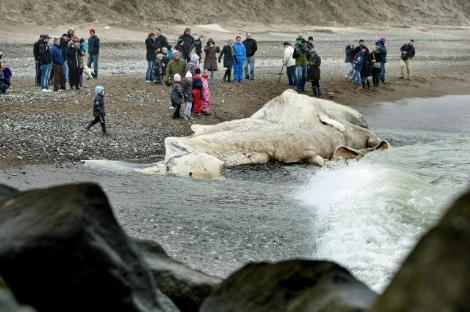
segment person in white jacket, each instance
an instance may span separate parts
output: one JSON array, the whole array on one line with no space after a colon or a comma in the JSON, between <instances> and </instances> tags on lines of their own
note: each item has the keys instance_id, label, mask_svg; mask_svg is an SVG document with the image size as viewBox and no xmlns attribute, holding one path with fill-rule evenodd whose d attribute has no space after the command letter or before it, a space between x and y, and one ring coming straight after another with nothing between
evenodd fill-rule
<instances>
[{"instance_id":1,"label":"person in white jacket","mask_svg":"<svg viewBox=\"0 0 470 312\"><path fill-rule=\"evenodd\" d=\"M284 42L284 52L283 63L286 68L287 78L288 76L289 85L296 85L296 63L294 58L293 57L294 49L290 43L286 42Z\"/></svg>"}]
</instances>

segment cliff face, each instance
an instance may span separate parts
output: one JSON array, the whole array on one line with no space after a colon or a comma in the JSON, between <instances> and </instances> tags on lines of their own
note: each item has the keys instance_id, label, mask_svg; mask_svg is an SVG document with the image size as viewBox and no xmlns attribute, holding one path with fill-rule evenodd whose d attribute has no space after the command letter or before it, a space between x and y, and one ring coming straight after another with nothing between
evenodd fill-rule
<instances>
[{"instance_id":1,"label":"cliff face","mask_svg":"<svg viewBox=\"0 0 470 312\"><path fill-rule=\"evenodd\" d=\"M170 23L205 24L230 22L287 23L317 25L332 25L351 26L375 23L394 25L440 24L445 25L470 25L470 0L385 0L381 1L371 0L354 1L332 0L214 0L199 1L184 0L86 0L80 1L62 0L2 0L0 4L0 13L4 20L28 23L45 24L58 24L88 22L117 22L139 24L151 22Z\"/></svg>"}]
</instances>

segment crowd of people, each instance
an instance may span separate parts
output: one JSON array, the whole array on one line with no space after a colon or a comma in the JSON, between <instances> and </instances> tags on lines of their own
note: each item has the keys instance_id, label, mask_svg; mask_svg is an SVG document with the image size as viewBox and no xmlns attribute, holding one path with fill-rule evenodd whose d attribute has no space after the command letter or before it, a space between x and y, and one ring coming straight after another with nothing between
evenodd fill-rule
<instances>
[{"instance_id":1,"label":"crowd of people","mask_svg":"<svg viewBox=\"0 0 470 312\"><path fill-rule=\"evenodd\" d=\"M353 42L351 42L345 47L346 79L351 79L354 84L357 85L357 89L371 88L371 76L373 87L378 87L380 83L385 84L385 70L387 59L386 39L382 36L375 44L371 52L365 44L365 41L361 39L358 46L354 46ZM414 41L412 38L409 42L401 47L401 79L411 79L410 61L415 55Z\"/></svg>"},{"instance_id":2,"label":"crowd of people","mask_svg":"<svg viewBox=\"0 0 470 312\"><path fill-rule=\"evenodd\" d=\"M216 73L221 62L225 70L222 80L226 82L241 82L245 79L255 80L255 62L258 45L250 32L246 33L246 37L243 41L240 35L233 40L229 39L221 49L214 40L203 35L193 37L190 28L186 28L173 46L162 33L161 28L149 33L145 42L146 49L147 69L145 78L146 82L171 87L170 96L171 107L174 111L173 118L193 119L195 116L211 114L212 105L211 88L216 82ZM100 40L94 28L89 29L89 37L87 41L76 34L73 27L60 37L55 37L51 45L49 35L43 34L33 46L33 53L36 65L36 74L35 81L41 92L50 92L49 83L53 82L53 91L65 90L67 82L71 89L80 89L84 84L84 73L92 79L98 79L98 64L100 49ZM363 40L359 40L357 47L351 41L345 48L345 61L346 67L345 78L350 80L360 89L376 88L386 81L387 48L385 38L380 38L370 51ZM311 82L313 96L322 97L320 82L321 57L315 48L313 37L305 38L300 34L293 45L284 41L283 69L280 78L285 67L289 85L294 86L298 92L304 93L307 80ZM104 87L97 86L93 108L94 120L87 126L88 131L95 123L100 123L104 133L106 133L104 106ZM415 56L414 39L401 47L401 79L411 79L410 61ZM11 84L12 73L8 65L2 62L2 54L0 50L0 93L5 94ZM88 57L85 63L85 57L88 52Z\"/></svg>"},{"instance_id":3,"label":"crowd of people","mask_svg":"<svg viewBox=\"0 0 470 312\"><path fill-rule=\"evenodd\" d=\"M162 34L161 29L157 29L149 33L145 41L146 49L147 68L145 80L149 83L171 86L171 107L174 111L173 118L193 119L193 116L210 115L212 101L210 89L216 82L216 73L221 62L226 70L222 79L225 82L232 82L232 70L233 72L233 81L241 82L245 79L255 80L255 55L257 51L257 41L252 38L252 34L248 32L244 41L238 35L235 40L229 39L222 49L211 39L201 35L196 38L193 36L190 28L186 28L174 45L170 44L167 38Z\"/></svg>"},{"instance_id":4,"label":"crowd of people","mask_svg":"<svg viewBox=\"0 0 470 312\"><path fill-rule=\"evenodd\" d=\"M52 92L49 88L49 83L53 82L53 91L57 91L66 90L66 84L69 83L71 89L75 88L77 90L84 86L84 71L94 79L98 79L98 60L99 56L100 40L96 34L96 30L93 28L89 30L89 37L86 42L84 38L80 38L75 32L75 28L71 28L60 37L54 37L51 45L51 37L46 34L41 34L38 41L33 46L33 53L36 65L36 86L40 87L41 92ZM85 63L85 56L88 52L88 59ZM89 68L93 65L93 69Z\"/></svg>"}]
</instances>

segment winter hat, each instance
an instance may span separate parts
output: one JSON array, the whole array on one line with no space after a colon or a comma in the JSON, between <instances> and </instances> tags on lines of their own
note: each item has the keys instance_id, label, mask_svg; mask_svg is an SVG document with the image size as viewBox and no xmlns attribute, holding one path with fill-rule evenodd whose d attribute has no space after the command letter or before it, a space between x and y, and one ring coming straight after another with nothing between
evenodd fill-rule
<instances>
[{"instance_id":1,"label":"winter hat","mask_svg":"<svg viewBox=\"0 0 470 312\"><path fill-rule=\"evenodd\" d=\"M380 40L381 43L384 44L386 43L386 38L385 37L381 37Z\"/></svg>"},{"instance_id":2,"label":"winter hat","mask_svg":"<svg viewBox=\"0 0 470 312\"><path fill-rule=\"evenodd\" d=\"M207 72L205 72L202 74L202 78L207 79L209 78L209 76Z\"/></svg>"},{"instance_id":3,"label":"winter hat","mask_svg":"<svg viewBox=\"0 0 470 312\"><path fill-rule=\"evenodd\" d=\"M193 77L190 71L187 71L185 77L186 78L192 78Z\"/></svg>"},{"instance_id":4,"label":"winter hat","mask_svg":"<svg viewBox=\"0 0 470 312\"><path fill-rule=\"evenodd\" d=\"M174 82L181 82L181 75L177 73L177 74L174 75L174 80L173 78Z\"/></svg>"},{"instance_id":5,"label":"winter hat","mask_svg":"<svg viewBox=\"0 0 470 312\"><path fill-rule=\"evenodd\" d=\"M313 41L313 36L309 36L308 38L309 42L310 40Z\"/></svg>"},{"instance_id":6,"label":"winter hat","mask_svg":"<svg viewBox=\"0 0 470 312\"><path fill-rule=\"evenodd\" d=\"M96 34L96 29L94 28L90 28L89 32L94 32L92 33Z\"/></svg>"},{"instance_id":7,"label":"winter hat","mask_svg":"<svg viewBox=\"0 0 470 312\"><path fill-rule=\"evenodd\" d=\"M95 92L97 96L98 95L100 94L104 91L104 87L100 86L96 86L95 88Z\"/></svg>"}]
</instances>

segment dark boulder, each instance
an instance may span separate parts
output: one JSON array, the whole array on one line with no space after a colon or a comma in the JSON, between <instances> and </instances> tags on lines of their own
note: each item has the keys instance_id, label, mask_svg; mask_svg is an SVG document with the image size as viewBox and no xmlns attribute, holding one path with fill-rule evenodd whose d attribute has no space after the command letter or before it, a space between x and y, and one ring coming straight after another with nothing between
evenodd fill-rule
<instances>
[{"instance_id":1,"label":"dark boulder","mask_svg":"<svg viewBox=\"0 0 470 312\"><path fill-rule=\"evenodd\" d=\"M35 312L32 308L21 306L17 303L11 292L0 276L0 311L3 312Z\"/></svg>"},{"instance_id":2,"label":"dark boulder","mask_svg":"<svg viewBox=\"0 0 470 312\"><path fill-rule=\"evenodd\" d=\"M5 197L16 192L18 192L18 190L14 188L4 184L0 184L0 200Z\"/></svg>"},{"instance_id":3,"label":"dark boulder","mask_svg":"<svg viewBox=\"0 0 470 312\"><path fill-rule=\"evenodd\" d=\"M94 184L76 184L15 193L0 201L0 272L19 302L30 305L39 311L156 311L162 310L151 273L140 255L136 247L128 238L116 221L107 198L99 186Z\"/></svg>"},{"instance_id":4,"label":"dark boulder","mask_svg":"<svg viewBox=\"0 0 470 312\"><path fill-rule=\"evenodd\" d=\"M177 307L183 311L199 311L200 305L212 291L214 287L222 281L220 278L214 277L192 269L186 265L169 257L163 248L157 242L146 240L134 239L134 241L139 248L153 275L159 289L171 299Z\"/></svg>"},{"instance_id":5,"label":"dark boulder","mask_svg":"<svg viewBox=\"0 0 470 312\"><path fill-rule=\"evenodd\" d=\"M455 202L447 212L439 223L422 238L403 264L401 268L383 294L375 304L374 311L386 312L395 311L470 311L470 191Z\"/></svg>"},{"instance_id":6,"label":"dark boulder","mask_svg":"<svg viewBox=\"0 0 470 312\"><path fill-rule=\"evenodd\" d=\"M298 312L307 311L334 311L338 312L347 311L364 311L369 309L377 295L364 284L356 279L344 268L334 263L323 261L292 260L278 263L255 263L247 265L224 280L204 302L201 308L202 312L254 311L259 312L294 311Z\"/></svg>"}]
</instances>

